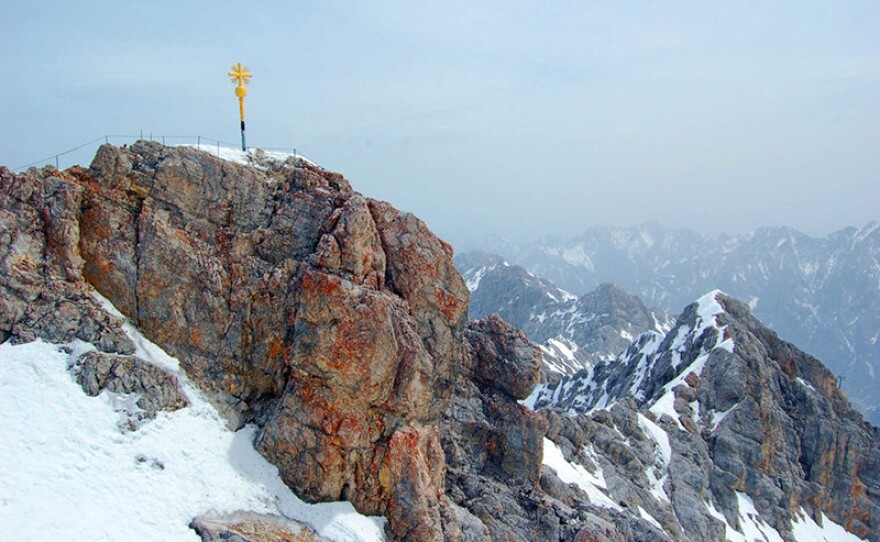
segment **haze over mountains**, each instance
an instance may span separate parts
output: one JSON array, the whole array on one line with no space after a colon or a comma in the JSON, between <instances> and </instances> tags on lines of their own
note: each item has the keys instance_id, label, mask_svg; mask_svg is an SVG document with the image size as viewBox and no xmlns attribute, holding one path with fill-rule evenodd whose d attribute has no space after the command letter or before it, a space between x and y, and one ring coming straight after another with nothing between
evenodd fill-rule
<instances>
[{"instance_id":1,"label":"haze over mountains","mask_svg":"<svg viewBox=\"0 0 880 542\"><path fill-rule=\"evenodd\" d=\"M715 290L701 296L673 320L612 283L577 297L504 260L477 253L463 278L453 263L453 250L416 217L356 192L345 178L297 157L238 152L211 153L141 141L126 149L103 145L89 168L32 168L18 175L0 166L0 473L0 540L110 539L268 542L272 539L342 542L626 542L655 541L880 542L880 433L850 406L830 370L755 319L747 305ZM544 353L521 331L494 314L468 322L475 311L498 310L544 341Z\"/></svg>"},{"instance_id":2,"label":"haze over mountains","mask_svg":"<svg viewBox=\"0 0 880 542\"><path fill-rule=\"evenodd\" d=\"M641 297L645 304L674 313L706 292L716 288L747 302L757 315L783 337L822 360L841 380L851 400L875 423L880 422L880 395L877 376L880 360L880 224L872 222L860 228L850 227L821 238L812 237L789 228L764 228L742 235L712 238L687 230L670 231L653 224L632 228L592 228L575 237L522 244L494 240L483 249L501 255L557 287L578 295L591 291L603 283L612 282Z\"/></svg>"},{"instance_id":3,"label":"haze over mountains","mask_svg":"<svg viewBox=\"0 0 880 542\"><path fill-rule=\"evenodd\" d=\"M526 332L532 340L538 343L543 351L545 379L555 380L556 375L572 374L597 362L612 360L640 334L647 331L662 332L670 328L675 321L662 311L647 308L639 298L612 284L602 284L594 291L578 297L527 271L523 267L511 264L497 256L478 251L472 251L456 256L456 264L463 275L471 292L469 315L471 319L482 318L491 313L498 313L507 321Z\"/></svg>"}]
</instances>

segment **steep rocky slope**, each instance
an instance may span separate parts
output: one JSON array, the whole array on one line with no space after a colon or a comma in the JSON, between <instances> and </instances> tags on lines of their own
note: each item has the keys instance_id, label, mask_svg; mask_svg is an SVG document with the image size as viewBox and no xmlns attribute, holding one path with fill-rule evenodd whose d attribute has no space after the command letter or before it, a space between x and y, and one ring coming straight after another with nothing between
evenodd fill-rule
<instances>
[{"instance_id":1,"label":"steep rocky slope","mask_svg":"<svg viewBox=\"0 0 880 542\"><path fill-rule=\"evenodd\" d=\"M863 420L836 385L836 379L820 362L783 340L752 316L747 306L716 291L688 307L668 334L647 333L619 358L535 391L529 403L545 408L550 424L549 436L582 464L601 468L611 497L652 516L674 539L703 540L729 538L756 528L770 539L798 540L797 529L805 514L820 523L823 516L862 538L880 541L880 431ZM749 527L750 515L760 514L761 521Z\"/></svg>"},{"instance_id":2,"label":"steep rocky slope","mask_svg":"<svg viewBox=\"0 0 880 542\"><path fill-rule=\"evenodd\" d=\"M126 150L103 145L89 170L33 170L19 177L3 169L4 204L3 336L25 341L37 336L62 343L78 337L111 352L131 353L131 346L86 292L88 281L115 304L146 336L179 358L189 376L211 395L235 425L256 421L261 427L257 448L279 467L283 480L309 500L350 500L364 513L386 515L394 539L425 540L441 538L445 470L438 423L449 402L462 355L461 336L469 294L452 263L451 250L414 217L355 193L343 178L300 161L245 167L190 149L141 142Z\"/></svg>"},{"instance_id":3,"label":"steep rocky slope","mask_svg":"<svg viewBox=\"0 0 880 542\"><path fill-rule=\"evenodd\" d=\"M600 506L586 494L562 481L553 470L544 466L547 420L517 402L527 397L538 381L541 362L540 351L523 333L507 324L495 314L470 323L465 333L467 355L449 408L443 420L443 446L448 463L447 490L451 499L456 503L464 540L526 542L535 540L554 541L613 541L664 540L665 536L641 517Z\"/></svg>"}]
</instances>

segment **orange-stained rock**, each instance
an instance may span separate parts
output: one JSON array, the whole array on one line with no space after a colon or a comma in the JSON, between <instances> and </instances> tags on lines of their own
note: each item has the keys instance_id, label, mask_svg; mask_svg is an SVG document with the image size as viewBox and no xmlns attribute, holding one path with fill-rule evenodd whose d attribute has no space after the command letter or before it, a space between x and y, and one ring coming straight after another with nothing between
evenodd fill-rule
<instances>
[{"instance_id":1,"label":"orange-stained rock","mask_svg":"<svg viewBox=\"0 0 880 542\"><path fill-rule=\"evenodd\" d=\"M88 174L78 181L83 190L81 240L85 276L138 325L145 335L177 356L188 373L229 416L234 426L253 421L263 427L256 445L300 496L313 501L350 499L361 512L387 515L389 532L395 540L439 540L443 535L444 457L439 445L438 419L447 408L460 364L468 293L452 262L451 248L432 234L418 218L355 193L345 179L301 161L263 162L256 168L237 165L191 149L140 142L127 149L101 146Z\"/></svg>"},{"instance_id":2,"label":"orange-stained rock","mask_svg":"<svg viewBox=\"0 0 880 542\"><path fill-rule=\"evenodd\" d=\"M81 274L83 263L79 250L80 238L79 218L84 189L78 181L79 169L60 172L50 167L40 169L32 168L19 176L0 166L0 341L30 342L38 338L62 344L77 339L92 343L105 352L131 354L135 348L120 328L122 321L102 310L99 303L91 296Z\"/></svg>"}]
</instances>

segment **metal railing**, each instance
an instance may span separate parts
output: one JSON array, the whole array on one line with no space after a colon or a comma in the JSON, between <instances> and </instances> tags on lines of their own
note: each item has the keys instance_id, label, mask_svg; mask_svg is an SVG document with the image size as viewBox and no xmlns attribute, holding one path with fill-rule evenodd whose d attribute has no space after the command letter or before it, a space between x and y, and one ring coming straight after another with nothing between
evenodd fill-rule
<instances>
[{"instance_id":1,"label":"metal railing","mask_svg":"<svg viewBox=\"0 0 880 542\"><path fill-rule=\"evenodd\" d=\"M184 145L188 143L195 143L200 150L208 150L201 147L205 146L216 147L217 156L220 156L221 148L228 148L239 149L239 143L228 142L200 135L156 135L142 131L136 135L120 134L104 135L66 150L18 167L12 168L13 172L20 172L34 166L45 165L51 165L54 160L55 169L60 169L60 159L65 156L92 146L96 147L103 143L124 144L133 143L139 140L145 140L159 142L165 145ZM251 146L248 150L257 149L268 151L291 153L294 157L303 156L297 153L296 147L277 147Z\"/></svg>"}]
</instances>

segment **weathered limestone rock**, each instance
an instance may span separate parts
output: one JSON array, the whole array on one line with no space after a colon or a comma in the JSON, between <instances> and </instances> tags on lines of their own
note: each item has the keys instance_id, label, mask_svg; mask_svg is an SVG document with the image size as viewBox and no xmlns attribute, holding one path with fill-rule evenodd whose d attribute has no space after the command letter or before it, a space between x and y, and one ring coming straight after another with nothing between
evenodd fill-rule
<instances>
[{"instance_id":1,"label":"weathered limestone rock","mask_svg":"<svg viewBox=\"0 0 880 542\"><path fill-rule=\"evenodd\" d=\"M507 324L496 314L490 314L485 319L472 322L466 334L473 362L471 369L475 378L481 385L496 388L501 392L519 400L526 399L540 379L541 356L535 354L535 345L530 342L521 331Z\"/></svg>"},{"instance_id":2,"label":"weathered limestone rock","mask_svg":"<svg viewBox=\"0 0 880 542\"><path fill-rule=\"evenodd\" d=\"M160 368L134 357L126 357L92 351L81 356L72 368L78 382L89 396L95 396L105 390L119 394L133 394L139 396L135 404L140 410L132 423L134 428L143 420L154 419L159 410L174 411L188 406L188 401L176 377Z\"/></svg>"},{"instance_id":3,"label":"weathered limestone rock","mask_svg":"<svg viewBox=\"0 0 880 542\"><path fill-rule=\"evenodd\" d=\"M203 542L319 542L324 539L319 537L309 528L296 522L278 516L248 512L238 512L233 514L219 515L208 515L200 516L192 520L190 526L201 538Z\"/></svg>"},{"instance_id":4,"label":"weathered limestone rock","mask_svg":"<svg viewBox=\"0 0 880 542\"><path fill-rule=\"evenodd\" d=\"M301 496L314 501L350 499L362 513L387 515L389 532L394 540L440 540L445 530L454 531L444 504L445 465L437 421L448 405L462 356L461 337L469 295L452 262L451 248L431 234L419 219L358 195L340 175L325 172L303 161L262 165L263 169L240 166L191 149L140 142L125 150L103 145L83 181L80 239L86 278L139 326L146 336L178 357L187 372L237 424L253 421L263 426L256 447L279 468L282 478Z\"/></svg>"},{"instance_id":5,"label":"weathered limestone rock","mask_svg":"<svg viewBox=\"0 0 880 542\"><path fill-rule=\"evenodd\" d=\"M562 483L553 472L542 467L543 440L547 425L542 417L517 402L517 398L526 398L537 381L541 364L540 350L520 331L505 323L496 315L489 315L486 319L470 323L465 333L467 353L451 404L444 417L442 442L448 468L446 476L447 491L462 526L462 539L470 541L503 540L507 541L636 540L662 540L655 530L639 519L593 507L582 492Z\"/></svg>"},{"instance_id":6,"label":"weathered limestone rock","mask_svg":"<svg viewBox=\"0 0 880 542\"><path fill-rule=\"evenodd\" d=\"M77 339L92 343L104 351L128 354L134 351L133 345L120 329L121 321L103 311L81 279L82 260L78 249L80 232L78 221L83 190L78 178L85 171L77 169L60 172L50 167L40 169L33 168L18 176L5 168L0 168L0 341L28 342L38 338L59 343L66 343Z\"/></svg>"}]
</instances>

